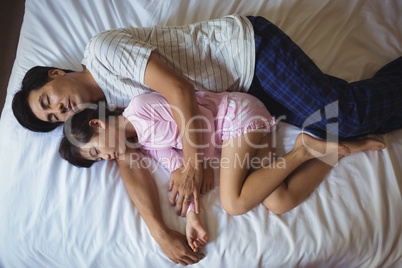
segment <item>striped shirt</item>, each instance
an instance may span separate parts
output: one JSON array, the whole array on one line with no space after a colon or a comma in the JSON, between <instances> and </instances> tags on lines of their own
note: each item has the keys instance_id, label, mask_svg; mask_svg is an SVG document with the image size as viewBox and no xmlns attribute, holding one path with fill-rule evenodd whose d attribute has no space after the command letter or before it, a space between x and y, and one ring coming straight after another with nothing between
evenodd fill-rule
<instances>
[{"instance_id":1,"label":"striped shirt","mask_svg":"<svg viewBox=\"0 0 402 268\"><path fill-rule=\"evenodd\" d=\"M142 28L129 27L111 30L100 33L91 39L85 50L82 62L91 73L95 80L104 92L108 104L120 107L127 107L133 97L153 91L144 84L144 73L151 52L155 53L169 66L193 84L196 90L217 92L226 91L241 91L246 92L250 86L253 78L255 61L255 49L253 27L246 17L239 15L231 15L219 19L195 23L190 25L182 26L158 26Z\"/></svg>"}]
</instances>

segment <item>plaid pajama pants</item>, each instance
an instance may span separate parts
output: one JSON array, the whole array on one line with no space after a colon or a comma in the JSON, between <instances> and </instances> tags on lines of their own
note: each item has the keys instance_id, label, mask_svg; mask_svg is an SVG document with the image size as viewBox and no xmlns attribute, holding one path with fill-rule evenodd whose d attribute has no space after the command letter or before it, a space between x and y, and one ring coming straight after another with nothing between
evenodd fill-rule
<instances>
[{"instance_id":1,"label":"plaid pajama pants","mask_svg":"<svg viewBox=\"0 0 402 268\"><path fill-rule=\"evenodd\" d=\"M254 95L262 101L273 116L280 120L288 122L316 135L325 138L336 137L342 139L373 133L385 133L395 129L402 128L402 57L391 62L378 71L373 78L350 83L346 81L323 73L303 51L283 32L273 24L261 17L248 17L254 27L256 50L256 66L253 81L248 93Z\"/></svg>"}]
</instances>

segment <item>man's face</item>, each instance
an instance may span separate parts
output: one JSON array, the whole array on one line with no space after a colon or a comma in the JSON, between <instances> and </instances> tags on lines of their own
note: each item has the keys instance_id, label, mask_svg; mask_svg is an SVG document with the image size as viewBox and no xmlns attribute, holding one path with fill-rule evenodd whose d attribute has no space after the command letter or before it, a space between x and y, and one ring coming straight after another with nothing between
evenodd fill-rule
<instances>
[{"instance_id":1,"label":"man's face","mask_svg":"<svg viewBox=\"0 0 402 268\"><path fill-rule=\"evenodd\" d=\"M35 116L40 120L54 123L59 122L64 122L67 118L71 116L76 109L75 106L86 102L85 88L75 79L64 72L60 70L50 70L48 76L54 79L47 83L40 89L31 91L28 97L28 102L31 109Z\"/></svg>"}]
</instances>

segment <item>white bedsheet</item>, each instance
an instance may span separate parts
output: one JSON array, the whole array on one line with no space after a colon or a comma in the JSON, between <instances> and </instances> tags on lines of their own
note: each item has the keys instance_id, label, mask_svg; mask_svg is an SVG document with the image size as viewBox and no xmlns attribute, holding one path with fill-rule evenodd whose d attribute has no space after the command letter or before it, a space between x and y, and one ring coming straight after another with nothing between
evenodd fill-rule
<instances>
[{"instance_id":1,"label":"white bedsheet","mask_svg":"<svg viewBox=\"0 0 402 268\"><path fill-rule=\"evenodd\" d=\"M264 16L276 24L293 38L324 72L352 81L372 76L379 68L402 54L402 0L344 0L340 1L320 0L205 0L201 1L171 0L88 0L27 0L25 13L17 55L9 84L7 98L0 122L0 267L174 267L150 235L147 227L127 195L115 163L96 163L91 169L81 169L71 166L59 157L57 151L62 129L47 134L33 133L20 127L11 112L11 100L27 70L36 65L46 65L79 70L85 45L91 36L103 30L131 25L146 26L157 24L177 25L214 18L233 13ZM259 206L243 216L232 217L225 213L219 201L219 186L201 198L203 217L211 240L203 251L207 257L193 267L402 267L402 197L402 129L379 137L389 146L380 152L359 153L341 161L307 200L291 212L278 217ZM159 167L153 175L157 183L164 218L169 227L184 233L185 220L176 216L167 199L167 172ZM278 150L282 152L290 150L299 129L284 123L279 129Z\"/></svg>"}]
</instances>

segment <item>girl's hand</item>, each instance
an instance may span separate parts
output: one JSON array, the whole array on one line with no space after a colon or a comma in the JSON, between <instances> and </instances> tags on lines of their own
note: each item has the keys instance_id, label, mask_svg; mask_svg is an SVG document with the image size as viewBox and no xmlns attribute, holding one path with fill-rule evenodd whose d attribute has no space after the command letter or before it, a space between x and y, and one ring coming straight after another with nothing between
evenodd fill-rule
<instances>
[{"instance_id":1,"label":"girl's hand","mask_svg":"<svg viewBox=\"0 0 402 268\"><path fill-rule=\"evenodd\" d=\"M186 234L188 244L194 252L198 252L198 251L201 246L205 246L208 241L208 236L207 232L202 223L198 214L197 215L194 211L190 211L187 215Z\"/></svg>"},{"instance_id":2,"label":"girl's hand","mask_svg":"<svg viewBox=\"0 0 402 268\"><path fill-rule=\"evenodd\" d=\"M213 189L214 187L214 172L209 160L206 160L204 163L204 167L203 178L201 188L201 193L204 194Z\"/></svg>"}]
</instances>

